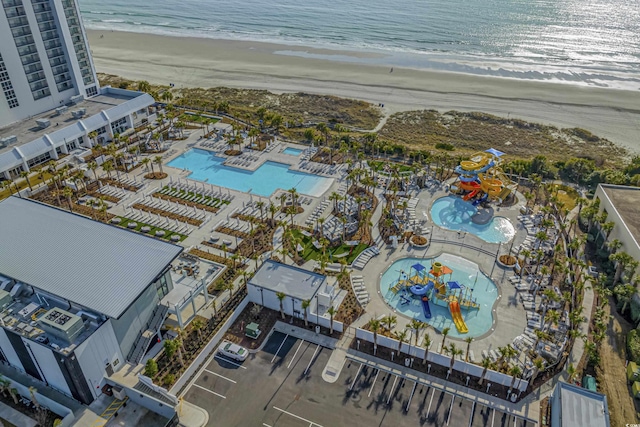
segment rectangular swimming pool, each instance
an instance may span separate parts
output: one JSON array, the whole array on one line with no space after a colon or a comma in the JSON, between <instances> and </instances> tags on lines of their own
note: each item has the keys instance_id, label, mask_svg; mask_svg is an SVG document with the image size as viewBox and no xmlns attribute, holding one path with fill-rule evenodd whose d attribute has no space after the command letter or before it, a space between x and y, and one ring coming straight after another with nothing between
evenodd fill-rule
<instances>
[{"instance_id":1,"label":"rectangular swimming pool","mask_svg":"<svg viewBox=\"0 0 640 427\"><path fill-rule=\"evenodd\" d=\"M223 165L224 159L208 151L194 148L177 157L168 163L168 166L192 171L188 178L235 190L269 197L277 189L287 190L295 187L299 193L319 197L332 185L333 179L290 170L288 165L270 161L266 162L253 172Z\"/></svg>"},{"instance_id":2,"label":"rectangular swimming pool","mask_svg":"<svg viewBox=\"0 0 640 427\"><path fill-rule=\"evenodd\" d=\"M294 156L298 156L304 151L301 149L294 148L290 147L287 147L281 152L284 154L286 154Z\"/></svg>"}]
</instances>

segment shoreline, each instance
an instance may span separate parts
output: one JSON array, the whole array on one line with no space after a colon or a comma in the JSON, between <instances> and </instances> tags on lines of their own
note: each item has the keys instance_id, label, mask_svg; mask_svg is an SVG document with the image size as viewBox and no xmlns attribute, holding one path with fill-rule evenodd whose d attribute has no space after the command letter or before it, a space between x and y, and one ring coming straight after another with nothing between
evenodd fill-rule
<instances>
[{"instance_id":1,"label":"shoreline","mask_svg":"<svg viewBox=\"0 0 640 427\"><path fill-rule=\"evenodd\" d=\"M596 88L562 83L555 83L396 67L390 72L389 67L353 62L347 62L277 53L285 51L308 52L319 55L363 55L363 52L332 51L327 49L244 41L235 41L122 32L87 30L97 72L117 75L134 80L143 80L166 85L173 83L178 87L227 87L266 90L278 93L291 92L304 92L352 98L385 105L384 114L391 114L399 111L423 109L477 111L563 127L582 127L635 153L640 153L640 144L636 136L640 133L640 104L638 91Z\"/></svg>"}]
</instances>

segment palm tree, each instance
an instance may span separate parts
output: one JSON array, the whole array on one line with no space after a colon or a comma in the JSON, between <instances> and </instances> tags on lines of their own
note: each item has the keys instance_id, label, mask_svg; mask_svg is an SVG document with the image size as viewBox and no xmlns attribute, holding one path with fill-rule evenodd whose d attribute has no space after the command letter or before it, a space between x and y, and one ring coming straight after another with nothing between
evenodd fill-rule
<instances>
[{"instance_id":1,"label":"palm tree","mask_svg":"<svg viewBox=\"0 0 640 427\"><path fill-rule=\"evenodd\" d=\"M111 179L111 173L114 169L113 163L110 159L102 164L103 171L107 173L108 178Z\"/></svg>"},{"instance_id":2,"label":"palm tree","mask_svg":"<svg viewBox=\"0 0 640 427\"><path fill-rule=\"evenodd\" d=\"M256 207L260 210L261 220L264 221L264 212L265 202L264 202L260 200L256 202Z\"/></svg>"},{"instance_id":3,"label":"palm tree","mask_svg":"<svg viewBox=\"0 0 640 427\"><path fill-rule=\"evenodd\" d=\"M377 335L381 327L381 323L380 320L376 319L372 319L369 323L369 327L370 329L373 334L374 348L374 354L377 347Z\"/></svg>"},{"instance_id":4,"label":"palm tree","mask_svg":"<svg viewBox=\"0 0 640 427\"><path fill-rule=\"evenodd\" d=\"M517 378L522 374L521 368L517 365L513 365L510 369L508 373L512 376L512 380L509 389L512 390L516 379Z\"/></svg>"},{"instance_id":5,"label":"palm tree","mask_svg":"<svg viewBox=\"0 0 640 427\"><path fill-rule=\"evenodd\" d=\"M538 356L533 361L533 367L534 369L530 380L530 384L533 385L535 380L541 371L544 367L545 362L544 359Z\"/></svg>"},{"instance_id":6,"label":"palm tree","mask_svg":"<svg viewBox=\"0 0 640 427\"><path fill-rule=\"evenodd\" d=\"M443 340L441 345L440 354L442 354L445 349L445 345L446 339L450 331L450 329L451 328L447 327L442 330L442 332Z\"/></svg>"},{"instance_id":7,"label":"palm tree","mask_svg":"<svg viewBox=\"0 0 640 427\"><path fill-rule=\"evenodd\" d=\"M196 318L191 322L192 328L192 329L196 331L199 340L201 340L202 328L204 327L204 323L200 318Z\"/></svg>"},{"instance_id":8,"label":"palm tree","mask_svg":"<svg viewBox=\"0 0 640 427\"><path fill-rule=\"evenodd\" d=\"M285 318L283 302L286 297L286 294L282 292L277 292L276 295L279 301L280 310L281 316L284 321Z\"/></svg>"},{"instance_id":9,"label":"palm tree","mask_svg":"<svg viewBox=\"0 0 640 427\"><path fill-rule=\"evenodd\" d=\"M467 345L465 355L465 362L468 362L470 347L471 343L475 340L474 339L473 337L468 337L464 339Z\"/></svg>"},{"instance_id":10,"label":"palm tree","mask_svg":"<svg viewBox=\"0 0 640 427\"><path fill-rule=\"evenodd\" d=\"M396 332L396 337L398 341L398 356L400 356L401 352L401 348L403 343L407 341L407 338L408 334L406 330L404 330L397 333Z\"/></svg>"},{"instance_id":11,"label":"palm tree","mask_svg":"<svg viewBox=\"0 0 640 427\"><path fill-rule=\"evenodd\" d=\"M633 257L625 252L617 252L609 256L609 260L615 263L616 267L612 285L615 286L620 280L623 272L628 264L633 261Z\"/></svg>"},{"instance_id":12,"label":"palm tree","mask_svg":"<svg viewBox=\"0 0 640 427\"><path fill-rule=\"evenodd\" d=\"M423 338L423 344L425 348L425 351L423 359L423 364L426 363L426 359L429 351L430 346L432 345L432 341L431 336L427 333L426 332Z\"/></svg>"},{"instance_id":13,"label":"palm tree","mask_svg":"<svg viewBox=\"0 0 640 427\"><path fill-rule=\"evenodd\" d=\"M524 256L523 264L521 266L520 274L520 278L522 278L524 272L528 257L531 255L531 251L527 249L523 249L520 253Z\"/></svg>"},{"instance_id":14,"label":"palm tree","mask_svg":"<svg viewBox=\"0 0 640 427\"><path fill-rule=\"evenodd\" d=\"M31 191L33 191L33 189L29 178L30 172L26 171L21 171L19 176L27 180L26 181Z\"/></svg>"},{"instance_id":15,"label":"palm tree","mask_svg":"<svg viewBox=\"0 0 640 427\"><path fill-rule=\"evenodd\" d=\"M574 380L577 373L576 369L572 363L569 363L566 370L568 376L567 378L567 382L572 383L573 383Z\"/></svg>"},{"instance_id":16,"label":"palm tree","mask_svg":"<svg viewBox=\"0 0 640 427\"><path fill-rule=\"evenodd\" d=\"M303 310L304 315L304 319L305 327L308 327L308 318L307 320L308 314L308 308L312 302L308 299L305 300L303 300L301 306Z\"/></svg>"},{"instance_id":17,"label":"palm tree","mask_svg":"<svg viewBox=\"0 0 640 427\"><path fill-rule=\"evenodd\" d=\"M335 308L332 306L330 306L327 310L327 312L330 316L330 335L334 334L333 333L333 326L334 316L336 312Z\"/></svg>"},{"instance_id":18,"label":"palm tree","mask_svg":"<svg viewBox=\"0 0 640 427\"><path fill-rule=\"evenodd\" d=\"M163 173L162 164L162 156L155 156L153 160L153 162L157 164L159 168L161 174Z\"/></svg>"},{"instance_id":19,"label":"palm tree","mask_svg":"<svg viewBox=\"0 0 640 427\"><path fill-rule=\"evenodd\" d=\"M64 188L62 191L63 196L66 198L70 212L73 212L72 207L72 200L71 198L73 194L73 190L72 189L68 187L64 187Z\"/></svg>"},{"instance_id":20,"label":"palm tree","mask_svg":"<svg viewBox=\"0 0 640 427\"><path fill-rule=\"evenodd\" d=\"M451 356L449 370L451 373L453 370L453 366L455 362L455 357L460 355L464 352L460 349L459 350L455 344L456 343L451 343L448 349L447 349Z\"/></svg>"},{"instance_id":21,"label":"palm tree","mask_svg":"<svg viewBox=\"0 0 640 427\"><path fill-rule=\"evenodd\" d=\"M417 319L412 319L411 324L410 322L410 327L414 332L415 330L414 341L414 346L416 346L417 348L418 343L419 331L427 327L427 324Z\"/></svg>"},{"instance_id":22,"label":"palm tree","mask_svg":"<svg viewBox=\"0 0 640 427\"><path fill-rule=\"evenodd\" d=\"M95 131L91 131L93 132L89 132L88 135L89 139L93 140L93 143L90 145L94 146L98 144L97 143L96 139L98 135L99 134Z\"/></svg>"},{"instance_id":23,"label":"palm tree","mask_svg":"<svg viewBox=\"0 0 640 427\"><path fill-rule=\"evenodd\" d=\"M390 333L392 329L392 328L397 322L397 316L393 315L388 315L384 317L383 316L382 323L387 325L387 329Z\"/></svg>"},{"instance_id":24,"label":"palm tree","mask_svg":"<svg viewBox=\"0 0 640 427\"><path fill-rule=\"evenodd\" d=\"M623 305L621 309L621 315L625 313L629 303L630 303L633 296L636 292L636 286L632 284L619 284L615 286L613 291L616 295L619 301L623 301Z\"/></svg>"},{"instance_id":25,"label":"palm tree","mask_svg":"<svg viewBox=\"0 0 640 427\"><path fill-rule=\"evenodd\" d=\"M478 382L479 385L482 385L483 382L487 372L489 368L492 364L493 362L487 357L483 357L481 364L483 368L483 369L482 373Z\"/></svg>"}]
</instances>

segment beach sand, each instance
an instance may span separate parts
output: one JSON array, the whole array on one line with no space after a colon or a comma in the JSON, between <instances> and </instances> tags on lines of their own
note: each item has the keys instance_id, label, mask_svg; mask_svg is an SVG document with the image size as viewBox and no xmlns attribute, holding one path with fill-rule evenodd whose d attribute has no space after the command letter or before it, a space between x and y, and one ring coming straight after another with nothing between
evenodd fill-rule
<instances>
[{"instance_id":1,"label":"beach sand","mask_svg":"<svg viewBox=\"0 0 640 427\"><path fill-rule=\"evenodd\" d=\"M355 61L375 54L339 51L267 43L164 36L110 31L87 31L97 71L136 80L145 80L158 84L174 83L178 87L214 87L219 86L269 90L275 92L303 92L334 95L384 104L385 113L421 109L478 111L563 127L582 127L635 153L640 153L640 92L599 88L571 84L530 81L394 67L392 73L390 67L353 62L312 58L281 53L288 52L336 57L353 57Z\"/></svg>"}]
</instances>

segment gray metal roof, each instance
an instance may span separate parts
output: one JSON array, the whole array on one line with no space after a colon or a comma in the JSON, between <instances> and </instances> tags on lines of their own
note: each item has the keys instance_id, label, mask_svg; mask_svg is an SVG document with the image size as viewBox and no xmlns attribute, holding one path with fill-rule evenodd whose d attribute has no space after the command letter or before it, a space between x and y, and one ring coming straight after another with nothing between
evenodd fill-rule
<instances>
[{"instance_id":1,"label":"gray metal roof","mask_svg":"<svg viewBox=\"0 0 640 427\"><path fill-rule=\"evenodd\" d=\"M610 421L606 396L602 394L594 392L578 386L559 381L553 393L551 425L559 427L610 427Z\"/></svg>"},{"instance_id":2,"label":"gray metal roof","mask_svg":"<svg viewBox=\"0 0 640 427\"><path fill-rule=\"evenodd\" d=\"M0 273L113 318L119 318L129 306L184 248L164 242L33 201L16 197L10 197L0 203L0 235L2 239L0 246Z\"/></svg>"},{"instance_id":3,"label":"gray metal roof","mask_svg":"<svg viewBox=\"0 0 640 427\"><path fill-rule=\"evenodd\" d=\"M266 260L248 283L276 292L282 292L289 296L302 300L312 299L315 294L325 280L326 276L297 267L283 264L270 260Z\"/></svg>"}]
</instances>

